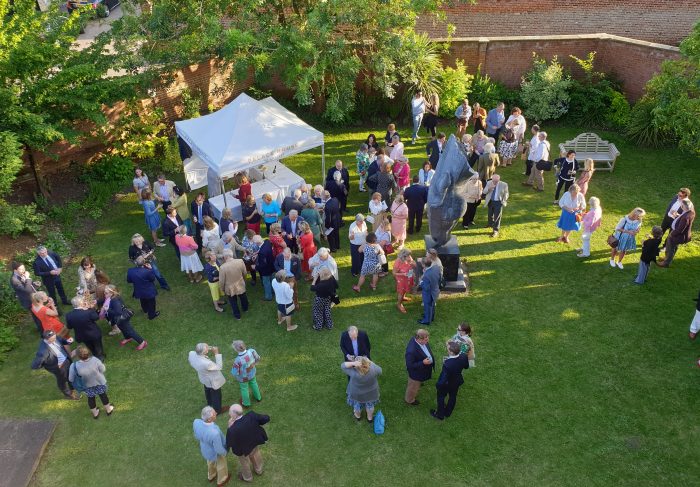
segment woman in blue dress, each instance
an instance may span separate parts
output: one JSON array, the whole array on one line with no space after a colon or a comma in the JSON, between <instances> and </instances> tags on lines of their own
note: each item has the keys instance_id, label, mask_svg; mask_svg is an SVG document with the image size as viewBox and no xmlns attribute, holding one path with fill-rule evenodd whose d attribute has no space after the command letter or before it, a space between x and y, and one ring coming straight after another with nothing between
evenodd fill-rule
<instances>
[{"instance_id":1,"label":"woman in blue dress","mask_svg":"<svg viewBox=\"0 0 700 487\"><path fill-rule=\"evenodd\" d=\"M152 194L151 190L146 188L142 192L142 201L139 202L143 206L146 224L151 232L152 238L154 242L157 246L165 246L163 240L158 238L157 231L161 225L161 221L156 204L155 203L152 198Z\"/></svg>"},{"instance_id":2,"label":"woman in blue dress","mask_svg":"<svg viewBox=\"0 0 700 487\"><path fill-rule=\"evenodd\" d=\"M579 186L575 182L562 197L558 203L562 210L560 218L556 226L562 230L561 236L557 240L557 242L569 243L569 236L572 231L579 231L581 227L580 219L576 217L582 214L586 207L585 197L581 194Z\"/></svg>"},{"instance_id":3,"label":"woman in blue dress","mask_svg":"<svg viewBox=\"0 0 700 487\"><path fill-rule=\"evenodd\" d=\"M636 249L636 236L639 232L645 212L645 210L638 207L631 211L628 215L624 217L617 223L615 231L613 235L618 241L617 247L612 248L610 260L610 266L623 269L622 261L626 253Z\"/></svg>"}]
</instances>

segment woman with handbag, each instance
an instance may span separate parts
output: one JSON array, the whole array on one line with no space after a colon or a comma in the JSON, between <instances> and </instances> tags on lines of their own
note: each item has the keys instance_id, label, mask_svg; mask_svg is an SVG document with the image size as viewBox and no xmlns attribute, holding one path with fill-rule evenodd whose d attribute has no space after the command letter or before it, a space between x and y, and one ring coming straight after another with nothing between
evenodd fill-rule
<instances>
[{"instance_id":1,"label":"woman with handbag","mask_svg":"<svg viewBox=\"0 0 700 487\"><path fill-rule=\"evenodd\" d=\"M90 350L85 345L80 345L76 350L76 354L79 360L71 364L69 371L69 381L73 384L80 383L79 392L84 392L88 399L88 405L92 413L93 419L98 419L100 411L96 403L95 397L99 396L101 401L108 416L112 414L114 407L110 402L107 393L107 382L104 374L106 369L102 361L91 354Z\"/></svg>"},{"instance_id":2,"label":"woman with handbag","mask_svg":"<svg viewBox=\"0 0 700 487\"><path fill-rule=\"evenodd\" d=\"M382 258L386 259L384 251L377 242L377 238L375 232L371 232L366 235L365 243L359 248L359 252L364 255L358 283L352 288L356 293L360 292L367 275L372 275L370 287L375 291L381 270Z\"/></svg>"},{"instance_id":3,"label":"woman with handbag","mask_svg":"<svg viewBox=\"0 0 700 487\"><path fill-rule=\"evenodd\" d=\"M134 340L138 345L135 350L140 351L148 346L148 342L143 339L134 329L130 322L130 320L133 315L133 311L126 307L117 288L109 283L104 290L105 299L100 312L100 318L107 318L112 325L116 325L123 334L124 338L120 343L121 347Z\"/></svg>"},{"instance_id":4,"label":"woman with handbag","mask_svg":"<svg viewBox=\"0 0 700 487\"><path fill-rule=\"evenodd\" d=\"M381 246L384 251L385 255L389 255L395 251L391 243L392 238L391 223L387 220L383 220L377 227L375 224L375 234L377 239L377 243ZM382 265L382 270L378 277L383 277L387 275L388 271L388 263L385 261Z\"/></svg>"},{"instance_id":5,"label":"woman with handbag","mask_svg":"<svg viewBox=\"0 0 700 487\"><path fill-rule=\"evenodd\" d=\"M611 267L616 267L623 269L622 261L626 253L636 249L636 236L639 232L643 218L646 213L644 209L637 207L619 221L614 232L608 239L608 244L612 247L610 260L609 262Z\"/></svg>"},{"instance_id":6,"label":"woman with handbag","mask_svg":"<svg viewBox=\"0 0 700 487\"><path fill-rule=\"evenodd\" d=\"M414 271L416 264L412 258L410 249L403 248L399 251L393 267L393 274L396 281L397 303L397 309L402 313L408 313L403 305L403 301L411 301L406 295L412 291L414 284Z\"/></svg>"},{"instance_id":7,"label":"woman with handbag","mask_svg":"<svg viewBox=\"0 0 700 487\"><path fill-rule=\"evenodd\" d=\"M405 203L403 195L397 194L390 209L391 215L391 232L395 240L395 244L397 249L403 248L407 233L406 229L408 216L408 207Z\"/></svg>"},{"instance_id":8,"label":"woman with handbag","mask_svg":"<svg viewBox=\"0 0 700 487\"><path fill-rule=\"evenodd\" d=\"M586 207L585 197L580 193L580 189L577 184L573 184L565 194L560 198L559 205L562 210L560 218L556 226L562 230L561 236L555 241L565 243L569 243L569 236L572 231L579 231L581 227L581 222L583 218L583 213Z\"/></svg>"},{"instance_id":9,"label":"woman with handbag","mask_svg":"<svg viewBox=\"0 0 700 487\"><path fill-rule=\"evenodd\" d=\"M344 362L340 365L342 370L349 378L346 390L347 396L347 404L352 406L355 420L359 422L361 419L361 410L365 409L368 423L372 423L374 419L374 410L377 403L378 405L380 395L378 383L378 376L382 374L382 369L366 357L363 356L352 362Z\"/></svg>"},{"instance_id":10,"label":"woman with handbag","mask_svg":"<svg viewBox=\"0 0 700 487\"><path fill-rule=\"evenodd\" d=\"M312 307L313 330L321 331L324 327L330 330L333 328L333 323L331 313L332 302L338 301L337 294L338 284L330 269L326 267L322 267L314 276L310 290L316 293Z\"/></svg>"}]
</instances>

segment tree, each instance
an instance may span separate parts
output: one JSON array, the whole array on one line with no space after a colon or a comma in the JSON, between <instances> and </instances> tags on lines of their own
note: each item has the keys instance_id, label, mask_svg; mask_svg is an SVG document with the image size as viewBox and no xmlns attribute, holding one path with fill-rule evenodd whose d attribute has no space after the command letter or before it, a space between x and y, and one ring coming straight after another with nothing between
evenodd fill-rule
<instances>
[{"instance_id":1,"label":"tree","mask_svg":"<svg viewBox=\"0 0 700 487\"><path fill-rule=\"evenodd\" d=\"M53 143L64 140L75 142L93 127L105 123L104 106L135 95L136 78L129 76L111 76L109 70L118 67L117 55L107 49L109 35L99 36L93 44L81 50L74 45L88 11L65 16L58 10L58 2L53 2L48 13L35 10L35 0L0 0L0 132L11 133L25 149L39 190L48 197L48 189L44 183L34 162L34 150L47 151Z\"/></svg>"},{"instance_id":2,"label":"tree","mask_svg":"<svg viewBox=\"0 0 700 487\"><path fill-rule=\"evenodd\" d=\"M533 53L533 68L522 78L521 87L521 96L525 109L525 115L539 123L548 120L555 120L567 113L569 100L568 90L571 83L570 77L564 73L563 67L558 61L555 55L550 63Z\"/></svg>"},{"instance_id":3,"label":"tree","mask_svg":"<svg viewBox=\"0 0 700 487\"><path fill-rule=\"evenodd\" d=\"M426 39L416 35L414 27L418 15L438 12L446 4L469 3L473 0L321 0L238 0L234 2L207 0L162 0L153 4L151 12L125 19L115 32L117 39L115 47L129 57L132 69L149 66L178 68L217 57L233 65L238 80L254 75L257 82L264 83L276 77L293 90L298 105L320 107L327 118L335 122L347 119L354 106L358 79L368 88L386 98L394 98L404 80L417 86L434 85L438 77L426 72L424 62L432 56L413 56L417 52L427 53L423 48Z\"/></svg>"}]
</instances>

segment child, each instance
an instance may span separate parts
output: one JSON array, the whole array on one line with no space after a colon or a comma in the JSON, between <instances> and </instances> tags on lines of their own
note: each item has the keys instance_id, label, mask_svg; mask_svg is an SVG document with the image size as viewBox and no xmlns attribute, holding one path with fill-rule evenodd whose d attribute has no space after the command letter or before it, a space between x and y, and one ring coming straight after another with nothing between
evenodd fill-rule
<instances>
[{"instance_id":1,"label":"child","mask_svg":"<svg viewBox=\"0 0 700 487\"><path fill-rule=\"evenodd\" d=\"M645 283L651 261L655 262L660 251L661 240L663 235L663 231L660 226L654 226L652 229L652 234L643 242L637 277L633 282L636 284L641 285Z\"/></svg>"},{"instance_id":2,"label":"child","mask_svg":"<svg viewBox=\"0 0 700 487\"><path fill-rule=\"evenodd\" d=\"M469 361L469 367L471 368L475 366L475 356L474 345L471 336L472 330L470 325L464 322L458 326L457 332L451 340L461 345L461 353L466 353Z\"/></svg>"},{"instance_id":3,"label":"child","mask_svg":"<svg viewBox=\"0 0 700 487\"><path fill-rule=\"evenodd\" d=\"M582 248L578 250L577 257L590 257L590 241L592 233L600 227L602 216L602 210L600 206L600 200L596 197L591 197L589 200L589 210L584 215L581 223L583 228L582 241Z\"/></svg>"}]
</instances>

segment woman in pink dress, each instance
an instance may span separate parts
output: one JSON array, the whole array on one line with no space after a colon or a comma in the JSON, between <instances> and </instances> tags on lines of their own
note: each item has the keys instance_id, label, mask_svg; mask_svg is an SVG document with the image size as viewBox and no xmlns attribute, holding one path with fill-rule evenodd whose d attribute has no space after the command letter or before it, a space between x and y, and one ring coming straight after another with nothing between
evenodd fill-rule
<instances>
[{"instance_id":1,"label":"woman in pink dress","mask_svg":"<svg viewBox=\"0 0 700 487\"><path fill-rule=\"evenodd\" d=\"M408 163L408 159L402 155L396 161L393 167L393 173L400 191L402 191L410 185L410 167Z\"/></svg>"},{"instance_id":2,"label":"woman in pink dress","mask_svg":"<svg viewBox=\"0 0 700 487\"><path fill-rule=\"evenodd\" d=\"M582 171L577 183L580 188L580 193L585 196L588 188L589 181L590 181L595 170L594 167L594 161L591 159L586 159L584 165L584 170Z\"/></svg>"},{"instance_id":3,"label":"woman in pink dress","mask_svg":"<svg viewBox=\"0 0 700 487\"><path fill-rule=\"evenodd\" d=\"M403 249L399 251L393 269L393 274L396 280L397 302L396 306L401 313L407 312L403 305L403 301L411 301L405 295L410 293L414 283L414 269L416 265L415 261L411 258L411 253L409 249Z\"/></svg>"},{"instance_id":4,"label":"woman in pink dress","mask_svg":"<svg viewBox=\"0 0 700 487\"><path fill-rule=\"evenodd\" d=\"M312 232L309 224L304 221L301 225L302 234L299 238L299 244L303 254L302 271L308 275L307 280L311 280L309 264L309 259L315 255L317 251Z\"/></svg>"},{"instance_id":5,"label":"woman in pink dress","mask_svg":"<svg viewBox=\"0 0 700 487\"><path fill-rule=\"evenodd\" d=\"M181 271L186 272L191 283L199 283L202 279L203 266L197 253L198 246L193 237L187 235L187 229L185 225L181 225L178 229L178 233L175 237L175 241L180 253L181 267Z\"/></svg>"},{"instance_id":6,"label":"woman in pink dress","mask_svg":"<svg viewBox=\"0 0 700 487\"><path fill-rule=\"evenodd\" d=\"M395 243L398 249L402 249L406 238L406 227L408 215L408 208L404 201L403 195L399 194L395 198L390 210L392 215L391 224L391 233L395 239Z\"/></svg>"}]
</instances>

